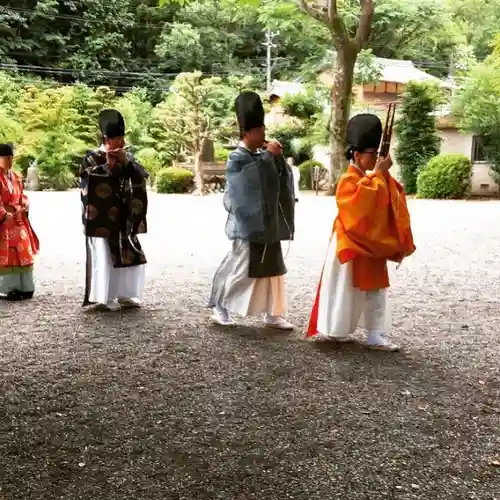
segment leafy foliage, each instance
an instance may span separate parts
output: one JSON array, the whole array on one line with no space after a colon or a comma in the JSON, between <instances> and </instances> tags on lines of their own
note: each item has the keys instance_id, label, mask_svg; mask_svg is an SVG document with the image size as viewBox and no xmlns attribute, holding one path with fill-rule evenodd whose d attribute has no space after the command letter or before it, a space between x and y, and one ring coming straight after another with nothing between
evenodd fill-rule
<instances>
[{"instance_id":1,"label":"leafy foliage","mask_svg":"<svg viewBox=\"0 0 500 500\"><path fill-rule=\"evenodd\" d=\"M160 156L155 149L151 148L146 148L140 150L136 157L137 161L138 160L148 173L150 177L149 178L151 185L155 185L156 179L159 172L166 167L162 160Z\"/></svg>"},{"instance_id":2,"label":"leafy foliage","mask_svg":"<svg viewBox=\"0 0 500 500\"><path fill-rule=\"evenodd\" d=\"M36 160L45 188L66 189L75 185L75 177L79 170L79 161L86 150L97 146L101 139L98 128L98 114L105 108L114 107L121 111L125 119L127 134L126 140L132 146L131 150L150 173L153 185L160 169L171 166L174 160L188 160L196 163L207 139L227 143L237 130L233 107L236 94L244 88L251 88L253 84L250 78L240 79L233 76L224 80L217 77L204 78L200 72L181 74L159 104L153 106L145 89L135 89L120 96L108 87L92 88L83 84L70 86L29 84L20 86L15 79L0 72L0 102L5 103L0 109L0 140L16 143L16 168L24 174L31 162Z\"/></svg>"},{"instance_id":3,"label":"leafy foliage","mask_svg":"<svg viewBox=\"0 0 500 500\"><path fill-rule=\"evenodd\" d=\"M500 39L494 53L486 59L484 63L477 66L457 96L454 103L454 112L458 119L460 128L464 131L481 137L486 156L492 165L491 169L496 182L500 184Z\"/></svg>"},{"instance_id":4,"label":"leafy foliage","mask_svg":"<svg viewBox=\"0 0 500 500\"><path fill-rule=\"evenodd\" d=\"M324 103L313 86L306 87L305 92L292 95L290 94L285 95L280 101L280 104L284 112L289 116L295 117L301 120L311 120L313 117L322 112Z\"/></svg>"},{"instance_id":5,"label":"leafy foliage","mask_svg":"<svg viewBox=\"0 0 500 500\"><path fill-rule=\"evenodd\" d=\"M225 162L228 160L230 151L219 143L214 144L214 159L217 161L221 162Z\"/></svg>"},{"instance_id":6,"label":"leafy foliage","mask_svg":"<svg viewBox=\"0 0 500 500\"><path fill-rule=\"evenodd\" d=\"M157 174L156 179L156 191L163 194L172 193L184 193L188 192L192 189L194 182L194 176L191 171L177 167L162 168Z\"/></svg>"},{"instance_id":7,"label":"leafy foliage","mask_svg":"<svg viewBox=\"0 0 500 500\"><path fill-rule=\"evenodd\" d=\"M272 128L269 132L269 138L277 140L283 145L283 153L286 158L291 157L294 159L295 163L300 163L310 158L312 153L310 144L307 138L307 128L301 123L295 120L288 120L288 121Z\"/></svg>"},{"instance_id":8,"label":"leafy foliage","mask_svg":"<svg viewBox=\"0 0 500 500\"><path fill-rule=\"evenodd\" d=\"M178 72L200 71L221 76L231 73L252 74L257 80L265 78L265 33L267 29L275 33L273 53L273 77L284 79L300 72L303 66L321 60L331 45L330 31L299 9L295 0L207 0L199 1L117 0L111 3L104 0L5 0L0 11L0 54L2 63L33 66L32 70L20 69L20 74L57 77L62 83L80 81L88 84L115 87L125 91L137 86L148 88L155 104ZM439 76L445 76L452 62L457 60L457 45L469 46L475 56L482 61L491 51L490 43L500 24L500 0L377 0L368 47L375 56L423 61L426 68ZM359 1L338 1L339 7L350 36L355 31L359 18Z\"/></svg>"},{"instance_id":9,"label":"leafy foliage","mask_svg":"<svg viewBox=\"0 0 500 500\"><path fill-rule=\"evenodd\" d=\"M326 89L306 85L304 92L284 95L279 102L284 114L289 118L285 122L270 129L269 133L270 137L278 140L284 147L283 154L287 157L293 157L297 165L312 158L312 147L319 143L323 144L328 143L328 128L326 115L328 99Z\"/></svg>"},{"instance_id":10,"label":"leafy foliage","mask_svg":"<svg viewBox=\"0 0 500 500\"><path fill-rule=\"evenodd\" d=\"M355 67L355 84L362 85L370 83L378 82L382 76L382 66L374 59L372 49L367 50L361 50L358 56Z\"/></svg>"},{"instance_id":11,"label":"leafy foliage","mask_svg":"<svg viewBox=\"0 0 500 500\"><path fill-rule=\"evenodd\" d=\"M463 41L471 47L474 55L481 61L485 59L491 52L491 47L500 25L500 0L447 0L446 2L448 11L451 15L451 20L461 36Z\"/></svg>"},{"instance_id":12,"label":"leafy foliage","mask_svg":"<svg viewBox=\"0 0 500 500\"><path fill-rule=\"evenodd\" d=\"M319 168L323 171L325 170L324 166L319 162L312 160L307 160L298 166L300 173L300 178L299 185L300 189L309 190L313 188L313 175L315 167Z\"/></svg>"},{"instance_id":13,"label":"leafy foliage","mask_svg":"<svg viewBox=\"0 0 500 500\"><path fill-rule=\"evenodd\" d=\"M466 156L458 154L445 154L434 157L421 171L418 176L417 187L418 185L417 194L419 198L447 199L461 199L466 195L469 189L472 175L472 165L470 161Z\"/></svg>"},{"instance_id":14,"label":"leafy foliage","mask_svg":"<svg viewBox=\"0 0 500 500\"><path fill-rule=\"evenodd\" d=\"M402 180L407 193L414 194L417 187L416 183L419 172L430 159L440 152L440 139L437 133L435 112L437 105L440 101L440 94L437 88L428 84L410 82L407 86L404 94L400 117L397 122L395 127L398 139L396 154L396 160L401 169Z\"/></svg>"},{"instance_id":15,"label":"leafy foliage","mask_svg":"<svg viewBox=\"0 0 500 500\"><path fill-rule=\"evenodd\" d=\"M331 31L299 8L296 0L117 0L111 3L99 0L5 0L0 11L0 70L18 66L9 76L0 72L0 135L11 138L20 144L18 166L25 170L27 161L44 151L43 170L55 161L69 162L69 171L76 167L68 152L95 145L99 139L96 116L102 108L116 105L124 112L129 130L128 137L136 153L155 148L160 166L170 165L174 158L194 156L193 134L176 134L167 127L181 111L168 89L179 85L178 73L200 72L200 89L213 78L220 78L220 90L214 80L206 108L210 108L211 135L223 144L235 128L234 118L224 111L241 85L248 85L239 75L251 75L251 86L261 88L266 72L266 30L273 32L272 78L288 79L313 73L333 48ZM380 72L372 56L411 59L439 77L450 73L459 77L465 75L474 64L489 55L500 24L500 0L377 0L370 37L358 57L354 74L356 83L376 81ZM487 80L467 111L460 115L464 129L486 134L484 141L488 156L500 173L500 141L493 131L499 129L494 118L485 114L495 93L495 72L486 70L493 59L488 59L488 64L477 69L468 85L472 89L480 76ZM308 123L289 146L296 158L305 159L311 143L329 143L332 134L342 138L341 128L330 127L331 120L323 113L316 113L314 119L299 117ZM360 1L338 0L338 7L349 36L353 37L360 20ZM30 107L25 92L28 87L36 88L31 97L45 104ZM41 136L57 132L57 139L49 145ZM75 84L63 100L62 84ZM225 119L212 126L224 113ZM37 123L46 119L50 126ZM297 108L293 113L304 114Z\"/></svg>"},{"instance_id":16,"label":"leafy foliage","mask_svg":"<svg viewBox=\"0 0 500 500\"><path fill-rule=\"evenodd\" d=\"M200 159L206 139L216 140L230 137L235 130L235 119L232 112L233 105L239 88L250 85L248 78L235 87L218 77L204 78L200 72L179 74L164 101L158 105L155 114L157 126L157 131L164 139L168 149L166 153L176 157L183 155L194 162L197 188L200 193L204 193L204 178Z\"/></svg>"}]
</instances>

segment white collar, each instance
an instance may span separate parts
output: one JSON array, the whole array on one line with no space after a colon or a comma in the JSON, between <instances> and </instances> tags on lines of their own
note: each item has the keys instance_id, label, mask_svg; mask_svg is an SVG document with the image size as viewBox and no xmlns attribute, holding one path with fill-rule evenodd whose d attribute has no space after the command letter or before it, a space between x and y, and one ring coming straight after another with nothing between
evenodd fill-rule
<instances>
[{"instance_id":1,"label":"white collar","mask_svg":"<svg viewBox=\"0 0 500 500\"><path fill-rule=\"evenodd\" d=\"M366 172L364 171L359 167L353 163L351 163L351 167L352 166L357 170L360 172L363 177L366 176Z\"/></svg>"},{"instance_id":2,"label":"white collar","mask_svg":"<svg viewBox=\"0 0 500 500\"><path fill-rule=\"evenodd\" d=\"M239 144L239 147L244 149L248 151L249 153L254 154L258 152L260 150L258 149L252 152L246 145L242 140Z\"/></svg>"}]
</instances>

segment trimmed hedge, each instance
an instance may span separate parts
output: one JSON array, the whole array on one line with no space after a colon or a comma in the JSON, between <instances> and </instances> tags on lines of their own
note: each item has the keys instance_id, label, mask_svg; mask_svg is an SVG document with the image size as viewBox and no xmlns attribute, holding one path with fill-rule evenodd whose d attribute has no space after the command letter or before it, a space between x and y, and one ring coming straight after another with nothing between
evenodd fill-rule
<instances>
[{"instance_id":1,"label":"trimmed hedge","mask_svg":"<svg viewBox=\"0 0 500 500\"><path fill-rule=\"evenodd\" d=\"M324 170L325 168L322 163L314 160L309 160L304 162L298 166L300 173L300 180L299 185L300 189L309 190L313 189L312 185L313 169L317 166Z\"/></svg>"},{"instance_id":2,"label":"trimmed hedge","mask_svg":"<svg viewBox=\"0 0 500 500\"><path fill-rule=\"evenodd\" d=\"M458 199L462 198L468 193L470 186L472 174L472 165L470 161L466 156L459 154L444 154L435 157L422 169L418 176L417 183L417 195L419 198L442 199Z\"/></svg>"},{"instance_id":3,"label":"trimmed hedge","mask_svg":"<svg viewBox=\"0 0 500 500\"><path fill-rule=\"evenodd\" d=\"M156 175L156 191L163 194L174 193L185 193L190 192L194 184L194 175L191 171L178 167L168 167L158 171Z\"/></svg>"}]
</instances>

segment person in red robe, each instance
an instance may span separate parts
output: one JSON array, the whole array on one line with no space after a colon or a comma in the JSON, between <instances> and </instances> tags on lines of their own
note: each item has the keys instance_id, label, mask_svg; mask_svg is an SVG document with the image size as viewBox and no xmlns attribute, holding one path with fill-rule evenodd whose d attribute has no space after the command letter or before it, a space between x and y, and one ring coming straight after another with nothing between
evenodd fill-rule
<instances>
[{"instance_id":1,"label":"person in red robe","mask_svg":"<svg viewBox=\"0 0 500 500\"><path fill-rule=\"evenodd\" d=\"M341 177L337 186L336 199L338 209L307 333L307 338L347 342L358 326L365 328L368 333L367 345L371 348L392 351L401 349L386 338L392 327L388 297L389 282L388 261L400 262L415 251L410 224L410 218L403 188L389 173L392 163L390 155L386 158L378 158L378 150L382 136L382 125L377 115L361 114L351 118L347 128L348 149L346 156L351 162L347 170Z\"/></svg>"},{"instance_id":2,"label":"person in red robe","mask_svg":"<svg viewBox=\"0 0 500 500\"><path fill-rule=\"evenodd\" d=\"M14 152L12 144L0 144L0 299L15 300L23 300L32 298L34 294L33 265L35 256L39 250L39 244L38 239L32 228L28 218L29 204L27 197L23 192L23 187L21 179L12 169Z\"/></svg>"}]
</instances>

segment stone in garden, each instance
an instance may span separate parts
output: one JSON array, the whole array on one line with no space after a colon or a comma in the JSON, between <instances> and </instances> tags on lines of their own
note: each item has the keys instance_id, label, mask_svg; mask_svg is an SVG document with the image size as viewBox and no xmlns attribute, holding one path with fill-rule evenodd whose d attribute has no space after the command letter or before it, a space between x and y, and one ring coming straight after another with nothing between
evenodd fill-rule
<instances>
[{"instance_id":1,"label":"stone in garden","mask_svg":"<svg viewBox=\"0 0 500 500\"><path fill-rule=\"evenodd\" d=\"M208 139L207 139L204 144L201 161L205 163L210 163L214 162L215 153L214 148L214 144L212 140Z\"/></svg>"},{"instance_id":2,"label":"stone in garden","mask_svg":"<svg viewBox=\"0 0 500 500\"><path fill-rule=\"evenodd\" d=\"M26 189L30 191L39 191L40 189L40 180L37 168L36 166L32 164L27 170L26 179Z\"/></svg>"}]
</instances>

